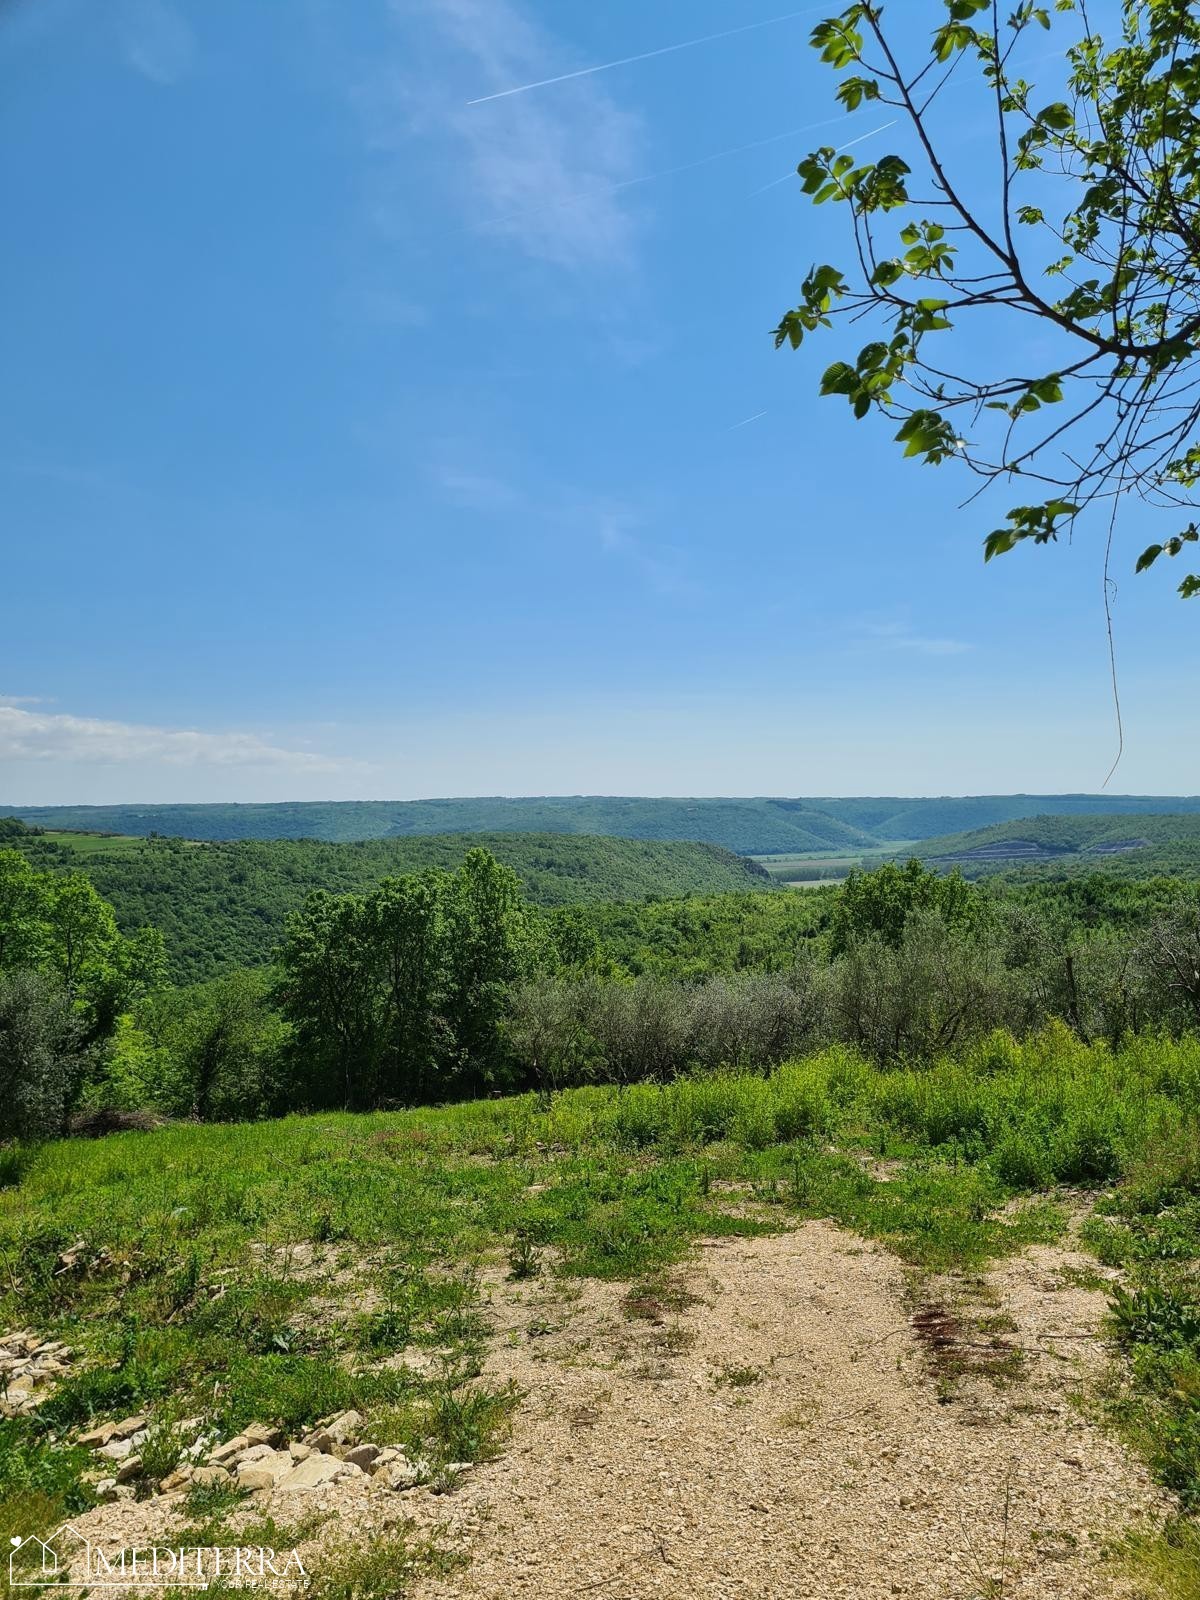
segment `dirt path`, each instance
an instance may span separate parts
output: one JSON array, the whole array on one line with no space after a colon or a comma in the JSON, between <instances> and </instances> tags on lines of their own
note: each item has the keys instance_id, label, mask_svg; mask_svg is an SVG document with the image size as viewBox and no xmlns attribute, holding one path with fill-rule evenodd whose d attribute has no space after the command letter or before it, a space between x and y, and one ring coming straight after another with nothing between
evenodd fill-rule
<instances>
[{"instance_id":1,"label":"dirt path","mask_svg":"<svg viewBox=\"0 0 1200 1600\"><path fill-rule=\"evenodd\" d=\"M1005 1600L1094 1600L1130 1594L1102 1546L1134 1521L1167 1510L1143 1471L1076 1412L1068 1397L1088 1365L1103 1358L1092 1338L1104 1306L1104 1294L1063 1280L1071 1253L1040 1250L1002 1266L983 1283L944 1286L971 1301L937 1352L913 1332L903 1270L890 1254L818 1222L785 1235L709 1246L680 1276L699 1302L675 1307L650 1301L626 1310L623 1287L592 1283L495 1284L492 1297L497 1329L488 1375L515 1379L527 1392L505 1457L473 1472L454 1497L456 1519L477 1527L469 1570L419 1587L421 1600L686 1597L690 1600L968 1600L1002 1593ZM991 1377L957 1370L963 1362L991 1368Z\"/></svg>"}]
</instances>

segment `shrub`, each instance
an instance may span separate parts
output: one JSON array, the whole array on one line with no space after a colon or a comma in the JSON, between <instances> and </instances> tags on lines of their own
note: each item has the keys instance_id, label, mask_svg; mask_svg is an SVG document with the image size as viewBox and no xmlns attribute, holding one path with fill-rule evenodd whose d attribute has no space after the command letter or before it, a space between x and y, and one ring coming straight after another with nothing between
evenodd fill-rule
<instances>
[{"instance_id":1,"label":"shrub","mask_svg":"<svg viewBox=\"0 0 1200 1600\"><path fill-rule=\"evenodd\" d=\"M1181 1122L1164 1117L1149 1131L1131 1160L1124 1188L1126 1205L1135 1212L1152 1214L1200 1193L1200 1123L1193 1118Z\"/></svg>"},{"instance_id":2,"label":"shrub","mask_svg":"<svg viewBox=\"0 0 1200 1600\"><path fill-rule=\"evenodd\" d=\"M1050 1187L1053 1181L1053 1171L1048 1151L1027 1132L1011 1131L1000 1140L991 1158L991 1165L998 1178L1008 1186L1017 1189L1036 1191Z\"/></svg>"},{"instance_id":3,"label":"shrub","mask_svg":"<svg viewBox=\"0 0 1200 1600\"><path fill-rule=\"evenodd\" d=\"M1017 1018L1023 1005L1016 985L1001 960L999 946L985 934L951 928L937 911L911 913L897 946L876 935L853 943L833 967L832 1019L835 1033L881 1064L927 1059L962 1047Z\"/></svg>"},{"instance_id":4,"label":"shrub","mask_svg":"<svg viewBox=\"0 0 1200 1600\"><path fill-rule=\"evenodd\" d=\"M1119 1176L1120 1162L1112 1126L1100 1115L1089 1110L1083 1110L1072 1116L1055 1138L1051 1158L1054 1174L1063 1183L1086 1185L1108 1182Z\"/></svg>"},{"instance_id":5,"label":"shrub","mask_svg":"<svg viewBox=\"0 0 1200 1600\"><path fill-rule=\"evenodd\" d=\"M1193 1290L1185 1286L1163 1283L1151 1283L1130 1291L1117 1288L1110 1303L1117 1337L1127 1345L1144 1345L1158 1350L1185 1349L1200 1351L1200 1305Z\"/></svg>"},{"instance_id":6,"label":"shrub","mask_svg":"<svg viewBox=\"0 0 1200 1600\"><path fill-rule=\"evenodd\" d=\"M57 1136L62 1130L66 1113L81 1080L85 1060L80 1044L80 1029L64 986L53 977L30 971L0 972L0 1140L19 1139L34 1140Z\"/></svg>"}]
</instances>

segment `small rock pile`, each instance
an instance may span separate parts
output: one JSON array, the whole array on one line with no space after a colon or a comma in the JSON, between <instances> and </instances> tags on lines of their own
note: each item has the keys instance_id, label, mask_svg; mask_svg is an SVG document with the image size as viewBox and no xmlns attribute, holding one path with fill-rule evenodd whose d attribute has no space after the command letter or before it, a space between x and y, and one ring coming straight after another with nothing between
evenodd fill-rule
<instances>
[{"instance_id":1,"label":"small rock pile","mask_svg":"<svg viewBox=\"0 0 1200 1600\"><path fill-rule=\"evenodd\" d=\"M180 1463L158 1483L158 1492L168 1494L192 1485L228 1487L253 1492L309 1491L338 1480L369 1479L371 1488L401 1492L429 1482L434 1475L432 1465L422 1458L411 1459L399 1447L382 1447L361 1438L365 1420L356 1410L348 1410L327 1417L302 1438L288 1442L281 1427L254 1422L237 1435L221 1444L202 1432L184 1449ZM104 1423L81 1436L79 1443L118 1463L115 1475L101 1480L95 1487L100 1500L132 1498L146 1471L138 1448L147 1437L149 1418L135 1415L118 1423ZM451 1463L445 1470L446 1477L457 1479L471 1464ZM181 1431L200 1427L199 1419L192 1419Z\"/></svg>"},{"instance_id":2,"label":"small rock pile","mask_svg":"<svg viewBox=\"0 0 1200 1600\"><path fill-rule=\"evenodd\" d=\"M41 1339L40 1335L24 1330L17 1330L0 1335L0 1416L28 1415L47 1394L59 1376L67 1370L72 1354L69 1348L59 1341Z\"/></svg>"}]
</instances>

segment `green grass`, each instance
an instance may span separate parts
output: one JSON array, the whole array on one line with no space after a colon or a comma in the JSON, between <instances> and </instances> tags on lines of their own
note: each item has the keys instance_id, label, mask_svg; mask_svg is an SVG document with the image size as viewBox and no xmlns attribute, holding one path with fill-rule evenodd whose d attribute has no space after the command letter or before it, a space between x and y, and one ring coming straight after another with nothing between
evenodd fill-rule
<instances>
[{"instance_id":1,"label":"green grass","mask_svg":"<svg viewBox=\"0 0 1200 1600\"><path fill-rule=\"evenodd\" d=\"M899 840L850 852L843 850L821 850L754 856L774 880L781 883L803 885L811 883L838 881L853 869L864 869L912 851L919 853L919 840Z\"/></svg>"},{"instance_id":2,"label":"green grass","mask_svg":"<svg viewBox=\"0 0 1200 1600\"><path fill-rule=\"evenodd\" d=\"M152 1133L57 1143L29 1153L0 1198L0 1327L28 1326L68 1342L80 1358L35 1419L6 1425L0 1499L16 1505L26 1533L88 1503L83 1457L68 1441L87 1423L144 1409L154 1418L162 1463L171 1455L173 1421L199 1414L228 1435L252 1420L278 1423L293 1432L344 1406L364 1412L378 1437L428 1459L433 1473L499 1449L518 1395L478 1381L485 1337L479 1269L587 1275L634 1284L630 1306L666 1291L671 1269L698 1236L770 1232L804 1218L832 1218L887 1245L917 1270L965 1269L1062 1233L1061 1185L1102 1188L1110 1197L1094 1227L1099 1254L1127 1265L1131 1290L1120 1331L1137 1381L1116 1418L1186 1505L1200 1499L1200 1042L1133 1041L1116 1054L1053 1028L1023 1043L997 1034L962 1061L882 1073L840 1048L762 1076L719 1074L658 1086L587 1089L391 1114L314 1116L235 1126L171 1125ZM387 1356L415 1347L437 1354L432 1373L385 1365Z\"/></svg>"},{"instance_id":3,"label":"green grass","mask_svg":"<svg viewBox=\"0 0 1200 1600\"><path fill-rule=\"evenodd\" d=\"M41 837L50 842L81 856L105 855L115 853L127 853L140 842L135 836L129 835L75 832L47 830Z\"/></svg>"}]
</instances>

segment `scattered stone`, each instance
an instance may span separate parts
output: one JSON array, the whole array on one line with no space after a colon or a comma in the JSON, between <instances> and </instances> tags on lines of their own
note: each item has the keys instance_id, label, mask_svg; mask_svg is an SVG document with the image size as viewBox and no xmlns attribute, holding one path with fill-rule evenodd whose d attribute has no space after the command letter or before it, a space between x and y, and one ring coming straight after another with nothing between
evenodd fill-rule
<instances>
[{"instance_id":1,"label":"scattered stone","mask_svg":"<svg viewBox=\"0 0 1200 1600\"><path fill-rule=\"evenodd\" d=\"M142 1458L138 1455L132 1455L122 1462L116 1474L116 1484L122 1485L133 1481L141 1476L143 1471L143 1465Z\"/></svg>"},{"instance_id":2,"label":"scattered stone","mask_svg":"<svg viewBox=\"0 0 1200 1600\"><path fill-rule=\"evenodd\" d=\"M411 1462L404 1458L389 1466L385 1473L380 1474L392 1489L402 1491L416 1487L430 1476L427 1462Z\"/></svg>"},{"instance_id":3,"label":"scattered stone","mask_svg":"<svg viewBox=\"0 0 1200 1600\"><path fill-rule=\"evenodd\" d=\"M36 1334L20 1331L0 1336L0 1416L31 1413L58 1377L65 1373L71 1352L61 1341L45 1340Z\"/></svg>"},{"instance_id":4,"label":"scattered stone","mask_svg":"<svg viewBox=\"0 0 1200 1600\"><path fill-rule=\"evenodd\" d=\"M162 1493L170 1493L183 1487L190 1482L193 1475L191 1467L185 1465L174 1470L161 1480L159 1487Z\"/></svg>"},{"instance_id":5,"label":"scattered stone","mask_svg":"<svg viewBox=\"0 0 1200 1600\"><path fill-rule=\"evenodd\" d=\"M246 1436L240 1434L211 1451L208 1458L210 1464L217 1465L228 1465L250 1447L250 1441Z\"/></svg>"},{"instance_id":6,"label":"scattered stone","mask_svg":"<svg viewBox=\"0 0 1200 1600\"><path fill-rule=\"evenodd\" d=\"M109 1503L116 1501L118 1497L117 1490L117 1482L115 1478L111 1477L100 1480L95 1486L95 1494L100 1502Z\"/></svg>"},{"instance_id":7,"label":"scattered stone","mask_svg":"<svg viewBox=\"0 0 1200 1600\"><path fill-rule=\"evenodd\" d=\"M112 1438L118 1440L124 1440L148 1428L149 1419L145 1416L139 1415L127 1418L122 1421L112 1425Z\"/></svg>"},{"instance_id":8,"label":"scattered stone","mask_svg":"<svg viewBox=\"0 0 1200 1600\"><path fill-rule=\"evenodd\" d=\"M110 1422L106 1422L86 1432L80 1436L78 1442L81 1446L91 1449L97 1449L108 1443L114 1433L116 1425Z\"/></svg>"},{"instance_id":9,"label":"scattered stone","mask_svg":"<svg viewBox=\"0 0 1200 1600\"><path fill-rule=\"evenodd\" d=\"M333 1418L327 1425L327 1430L333 1441L338 1444L343 1444L353 1439L363 1425L363 1417L355 1410L349 1410Z\"/></svg>"},{"instance_id":10,"label":"scattered stone","mask_svg":"<svg viewBox=\"0 0 1200 1600\"><path fill-rule=\"evenodd\" d=\"M120 1461L128 1457L133 1451L132 1443L128 1440L112 1438L98 1449L98 1453L110 1459Z\"/></svg>"},{"instance_id":11,"label":"scattered stone","mask_svg":"<svg viewBox=\"0 0 1200 1600\"><path fill-rule=\"evenodd\" d=\"M285 1451L276 1453L267 1450L265 1454L253 1461L241 1460L237 1470L237 1480L239 1487L250 1490L271 1489L297 1469L289 1453Z\"/></svg>"},{"instance_id":12,"label":"scattered stone","mask_svg":"<svg viewBox=\"0 0 1200 1600\"><path fill-rule=\"evenodd\" d=\"M307 1436L305 1442L311 1450L323 1453L331 1453L335 1442L330 1432L325 1429L318 1429Z\"/></svg>"},{"instance_id":13,"label":"scattered stone","mask_svg":"<svg viewBox=\"0 0 1200 1600\"><path fill-rule=\"evenodd\" d=\"M253 1423L243 1430L245 1437L254 1445L265 1445L273 1448L282 1444L284 1439L283 1430L276 1426L260 1423Z\"/></svg>"},{"instance_id":14,"label":"scattered stone","mask_svg":"<svg viewBox=\"0 0 1200 1600\"><path fill-rule=\"evenodd\" d=\"M289 1452L293 1460L298 1462L304 1460L313 1454L312 1448L308 1445L295 1440L289 1446Z\"/></svg>"},{"instance_id":15,"label":"scattered stone","mask_svg":"<svg viewBox=\"0 0 1200 1600\"><path fill-rule=\"evenodd\" d=\"M221 1486L228 1485L231 1481L230 1475L223 1467L216 1465L208 1465L194 1468L191 1481L202 1486Z\"/></svg>"},{"instance_id":16,"label":"scattered stone","mask_svg":"<svg viewBox=\"0 0 1200 1600\"><path fill-rule=\"evenodd\" d=\"M374 1463L381 1453L379 1447L369 1443L363 1443L346 1452L344 1460L366 1472L370 1472Z\"/></svg>"},{"instance_id":17,"label":"scattered stone","mask_svg":"<svg viewBox=\"0 0 1200 1600\"><path fill-rule=\"evenodd\" d=\"M317 1488L329 1482L343 1470L344 1463L326 1454L314 1453L304 1460L294 1464L291 1469L275 1486L281 1490L308 1490Z\"/></svg>"}]
</instances>

